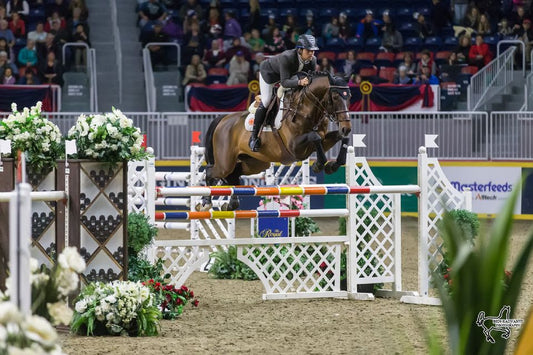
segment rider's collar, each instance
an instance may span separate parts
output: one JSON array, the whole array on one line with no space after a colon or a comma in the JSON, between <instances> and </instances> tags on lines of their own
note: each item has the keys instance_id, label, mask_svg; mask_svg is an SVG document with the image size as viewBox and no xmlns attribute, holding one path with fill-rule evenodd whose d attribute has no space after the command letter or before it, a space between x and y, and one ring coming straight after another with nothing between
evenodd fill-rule
<instances>
[{"instance_id":1,"label":"rider's collar","mask_svg":"<svg viewBox=\"0 0 533 355\"><path fill-rule=\"evenodd\" d=\"M308 64L312 61L310 59L305 61L303 59L300 54L301 53L297 53L297 56L300 64Z\"/></svg>"}]
</instances>

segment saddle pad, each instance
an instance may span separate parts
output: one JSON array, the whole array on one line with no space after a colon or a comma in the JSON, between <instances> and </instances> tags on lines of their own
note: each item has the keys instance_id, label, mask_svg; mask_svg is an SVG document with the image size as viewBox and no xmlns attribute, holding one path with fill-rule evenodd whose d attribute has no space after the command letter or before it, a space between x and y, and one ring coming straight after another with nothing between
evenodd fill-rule
<instances>
[{"instance_id":1,"label":"saddle pad","mask_svg":"<svg viewBox=\"0 0 533 355\"><path fill-rule=\"evenodd\" d=\"M248 114L245 119L245 128L246 130L251 132L253 130L253 126L255 117L255 110L256 112L255 102L250 105L250 106L248 110ZM283 112L282 107L283 109L283 97L280 101L280 108L277 113L276 115L275 122L275 126L277 130L281 127ZM262 131L267 132L271 132L272 130L270 126L265 124L263 127Z\"/></svg>"}]
</instances>

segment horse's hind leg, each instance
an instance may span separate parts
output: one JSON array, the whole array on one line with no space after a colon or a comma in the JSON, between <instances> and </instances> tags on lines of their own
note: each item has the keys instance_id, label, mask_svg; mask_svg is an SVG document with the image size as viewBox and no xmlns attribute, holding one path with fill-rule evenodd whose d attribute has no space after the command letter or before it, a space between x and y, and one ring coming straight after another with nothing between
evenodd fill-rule
<instances>
[{"instance_id":1,"label":"horse's hind leg","mask_svg":"<svg viewBox=\"0 0 533 355\"><path fill-rule=\"evenodd\" d=\"M240 178L242 174L242 164L238 163L232 173L226 177L226 181L228 185L232 185L234 186L241 185L241 180ZM234 195L231 195L229 202L227 206L227 210L232 211L238 209L240 205L240 201L238 196Z\"/></svg>"},{"instance_id":2,"label":"horse's hind leg","mask_svg":"<svg viewBox=\"0 0 533 355\"><path fill-rule=\"evenodd\" d=\"M216 185L219 180L220 179L213 178L212 171L212 165L211 167L210 165L206 167L205 172L205 178L206 186L212 186ZM201 200L201 205L197 206L196 205L196 210L200 211L206 211L212 208L212 200L211 196L203 196Z\"/></svg>"}]
</instances>

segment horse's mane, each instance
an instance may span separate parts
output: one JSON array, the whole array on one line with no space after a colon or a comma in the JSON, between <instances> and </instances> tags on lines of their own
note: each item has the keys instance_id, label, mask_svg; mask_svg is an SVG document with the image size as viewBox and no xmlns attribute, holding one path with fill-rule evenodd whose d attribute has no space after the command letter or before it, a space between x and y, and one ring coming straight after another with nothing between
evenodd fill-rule
<instances>
[{"instance_id":1,"label":"horse's mane","mask_svg":"<svg viewBox=\"0 0 533 355\"><path fill-rule=\"evenodd\" d=\"M331 75L331 73L324 71L315 71L308 73L311 77L311 78L328 77L330 85L341 86L347 86L347 81L345 78L337 76Z\"/></svg>"}]
</instances>

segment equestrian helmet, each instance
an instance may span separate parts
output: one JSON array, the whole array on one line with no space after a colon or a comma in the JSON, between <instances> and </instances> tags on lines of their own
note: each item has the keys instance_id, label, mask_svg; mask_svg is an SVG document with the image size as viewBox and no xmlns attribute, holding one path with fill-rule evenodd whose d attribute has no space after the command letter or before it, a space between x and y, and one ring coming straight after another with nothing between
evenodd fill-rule
<instances>
[{"instance_id":1,"label":"equestrian helmet","mask_svg":"<svg viewBox=\"0 0 533 355\"><path fill-rule=\"evenodd\" d=\"M317 45L315 37L311 35L305 34L303 34L299 36L296 46L296 48L301 48L314 51L319 50L318 46Z\"/></svg>"}]
</instances>

